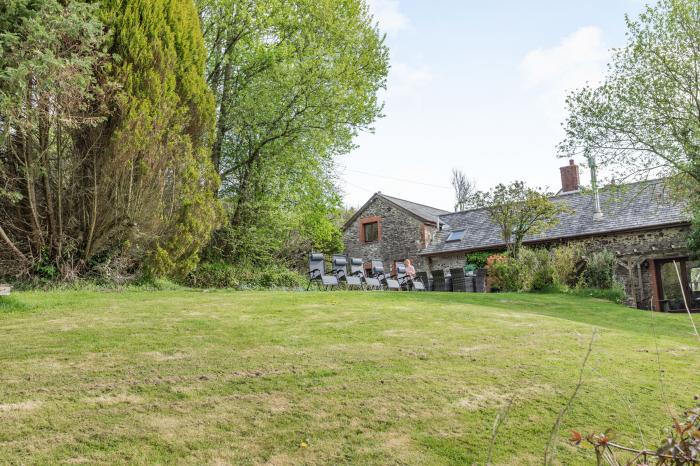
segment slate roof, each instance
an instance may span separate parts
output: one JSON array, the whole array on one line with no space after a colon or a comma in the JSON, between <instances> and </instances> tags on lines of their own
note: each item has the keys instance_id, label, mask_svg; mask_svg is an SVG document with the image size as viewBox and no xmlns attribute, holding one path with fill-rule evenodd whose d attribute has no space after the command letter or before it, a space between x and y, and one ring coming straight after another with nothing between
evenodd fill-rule
<instances>
[{"instance_id":1,"label":"slate roof","mask_svg":"<svg viewBox=\"0 0 700 466\"><path fill-rule=\"evenodd\" d=\"M666 191L663 179L624 185L620 187L600 189L601 206L604 216L601 220L593 220L593 194L589 191L560 194L551 198L554 203L565 203L572 212L562 214L557 225L545 232L537 235L528 235L525 239L525 243L604 234L614 232L646 229L675 224L688 224L690 219L686 212L684 203L672 201ZM437 233L430 244L419 253L422 255L431 255L457 251L480 250L505 247L500 232L485 209L477 209L440 216L440 222L444 224L443 230ZM466 229L466 233L460 241L446 242L450 231Z\"/></svg>"},{"instance_id":2,"label":"slate roof","mask_svg":"<svg viewBox=\"0 0 700 466\"><path fill-rule=\"evenodd\" d=\"M377 192L360 208L355 213L344 225L343 229L348 228L361 214L364 210L375 198L379 197L399 207L423 222L437 223L439 216L450 213L448 211L390 196Z\"/></svg>"}]
</instances>

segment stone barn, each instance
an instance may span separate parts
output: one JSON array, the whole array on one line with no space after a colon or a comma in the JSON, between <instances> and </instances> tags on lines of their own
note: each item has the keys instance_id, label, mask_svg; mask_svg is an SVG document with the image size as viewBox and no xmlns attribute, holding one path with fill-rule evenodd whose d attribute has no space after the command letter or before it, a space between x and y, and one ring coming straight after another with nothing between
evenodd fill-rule
<instances>
[{"instance_id":1,"label":"stone barn","mask_svg":"<svg viewBox=\"0 0 700 466\"><path fill-rule=\"evenodd\" d=\"M417 271L425 269L423 258L418 253L430 243L438 228L438 216L449 213L446 211L393 197L377 192L343 225L343 238L346 254L366 260L382 260L386 267L391 266L396 262L410 259L415 263Z\"/></svg>"},{"instance_id":2,"label":"stone barn","mask_svg":"<svg viewBox=\"0 0 700 466\"><path fill-rule=\"evenodd\" d=\"M690 254L687 245L690 228L690 219L684 204L670 199L663 179L603 188L597 193L579 188L579 168L572 162L561 170L562 190L550 200L567 205L570 212L562 214L556 226L541 234L526 237L524 243L529 246L553 247L562 244L580 244L587 253L605 249L615 254L617 261L616 279L624 285L631 305L638 308L662 311L684 310L683 292L692 308L700 310L700 262ZM501 251L506 249L497 226L492 223L486 209L476 209L448 214L432 208L433 221L411 215L378 193L346 225L345 238L347 250L366 259L381 258L387 262L416 257L417 270L448 270L466 265L466 253L481 251ZM381 238L381 242L364 241L367 230L363 230L363 221L371 223L380 219L390 222L392 234L385 236L382 230L377 237L371 229L369 239Z\"/></svg>"}]
</instances>

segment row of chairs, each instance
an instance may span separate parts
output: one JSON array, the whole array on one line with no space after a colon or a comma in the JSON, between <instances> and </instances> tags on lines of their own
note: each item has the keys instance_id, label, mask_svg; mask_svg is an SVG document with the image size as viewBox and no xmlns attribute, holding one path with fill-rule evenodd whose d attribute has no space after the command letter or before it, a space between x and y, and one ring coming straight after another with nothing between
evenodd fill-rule
<instances>
[{"instance_id":1,"label":"row of chairs","mask_svg":"<svg viewBox=\"0 0 700 466\"><path fill-rule=\"evenodd\" d=\"M425 291L426 287L421 279L408 275L404 264L397 263L394 276L386 274L382 260L372 260L369 273L365 273L363 258L350 258L344 255L337 254L332 256L331 269L327 274L324 254L318 253L311 253L309 257L309 282L307 290L315 283L319 289L335 289L344 286L349 289L378 290L392 290L396 291L407 290Z\"/></svg>"}]
</instances>

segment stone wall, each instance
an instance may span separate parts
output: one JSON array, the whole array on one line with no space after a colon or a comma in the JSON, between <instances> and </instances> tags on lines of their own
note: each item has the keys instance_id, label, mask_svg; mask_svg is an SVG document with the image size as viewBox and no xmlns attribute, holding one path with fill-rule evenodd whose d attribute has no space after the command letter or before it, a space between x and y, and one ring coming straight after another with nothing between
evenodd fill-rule
<instances>
[{"instance_id":1,"label":"stone wall","mask_svg":"<svg viewBox=\"0 0 700 466\"><path fill-rule=\"evenodd\" d=\"M554 247L561 244L573 244L580 245L587 254L605 249L614 253L617 258L616 278L624 285L631 306L649 310L652 291L648 259L678 258L688 256L687 243L689 231L689 226L682 226L642 231L604 235L565 241L559 241L547 243L547 247ZM426 257L427 269L432 270L455 268L466 264L465 252L456 252L448 254Z\"/></svg>"},{"instance_id":2,"label":"stone wall","mask_svg":"<svg viewBox=\"0 0 700 466\"><path fill-rule=\"evenodd\" d=\"M343 240L347 254L352 257L361 257L366 261L374 259L381 259L387 268L394 261L399 260L412 259L417 270L425 270L424 259L417 254L433 236L435 232L435 226L425 224L399 207L380 197L376 197L360 214L358 218L343 232ZM376 242L365 243L361 237L361 224L363 218L378 217L381 228L381 238Z\"/></svg>"}]
</instances>

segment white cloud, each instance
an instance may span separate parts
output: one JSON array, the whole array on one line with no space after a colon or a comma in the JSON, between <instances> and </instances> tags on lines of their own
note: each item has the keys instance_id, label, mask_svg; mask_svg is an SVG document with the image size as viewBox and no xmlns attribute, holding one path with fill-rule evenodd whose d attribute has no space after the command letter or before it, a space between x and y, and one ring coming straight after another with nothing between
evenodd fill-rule
<instances>
[{"instance_id":1,"label":"white cloud","mask_svg":"<svg viewBox=\"0 0 700 466\"><path fill-rule=\"evenodd\" d=\"M409 19L400 10L398 0L367 0L370 11L374 18L379 24L380 29L388 33L395 33L409 27Z\"/></svg>"},{"instance_id":2,"label":"white cloud","mask_svg":"<svg viewBox=\"0 0 700 466\"><path fill-rule=\"evenodd\" d=\"M550 117L560 118L564 105L565 96L570 92L587 84L594 85L598 84L604 76L606 65L610 57L610 52L605 43L604 34L600 27L588 26L579 29L561 40L559 44L548 48L540 48L532 50L526 54L521 63L521 70L526 88L539 92L542 103L547 107L546 111Z\"/></svg>"}]
</instances>

